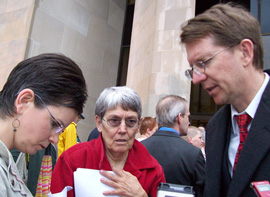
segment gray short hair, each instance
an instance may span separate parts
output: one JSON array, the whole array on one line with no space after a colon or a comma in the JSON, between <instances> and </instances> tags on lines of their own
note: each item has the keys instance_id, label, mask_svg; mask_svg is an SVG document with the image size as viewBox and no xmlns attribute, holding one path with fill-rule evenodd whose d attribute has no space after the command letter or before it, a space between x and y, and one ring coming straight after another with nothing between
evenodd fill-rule
<instances>
[{"instance_id":1,"label":"gray short hair","mask_svg":"<svg viewBox=\"0 0 270 197\"><path fill-rule=\"evenodd\" d=\"M159 128L162 127L170 127L174 126L175 122L176 122L176 118L180 113L184 115L187 111L187 100L179 96L175 95L169 95L160 99L156 107L156 117L158 124Z\"/></svg>"},{"instance_id":2,"label":"gray short hair","mask_svg":"<svg viewBox=\"0 0 270 197\"><path fill-rule=\"evenodd\" d=\"M131 110L138 113L138 117L140 121L142 110L141 100L138 94L132 89L128 87L124 86L120 86L116 87L110 87L103 90L98 98L96 102L95 113L95 115L99 116L102 120L107 110L114 109L118 106L119 106L125 110Z\"/></svg>"}]
</instances>

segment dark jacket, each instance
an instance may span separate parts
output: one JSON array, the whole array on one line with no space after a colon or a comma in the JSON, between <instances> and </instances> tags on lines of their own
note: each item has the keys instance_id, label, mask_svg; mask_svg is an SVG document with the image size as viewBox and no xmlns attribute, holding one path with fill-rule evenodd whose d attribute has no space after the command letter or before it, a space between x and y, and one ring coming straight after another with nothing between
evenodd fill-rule
<instances>
[{"instance_id":1,"label":"dark jacket","mask_svg":"<svg viewBox=\"0 0 270 197\"><path fill-rule=\"evenodd\" d=\"M181 138L180 136L173 132L169 131L158 130L150 137L146 139L141 142L148 150L152 156L156 158L159 163L160 163L164 170L166 181L168 183L193 186L198 196L202 196L204 184L205 174L205 163L204 158L200 149L190 144Z\"/></svg>"},{"instance_id":2,"label":"dark jacket","mask_svg":"<svg viewBox=\"0 0 270 197\"><path fill-rule=\"evenodd\" d=\"M253 181L261 181L266 180L270 181L270 84L269 82L263 94L259 105L253 120L238 161L237 168L232 179L228 169L228 149L230 136L232 127L231 118L231 110L230 105L226 105L218 111L215 115L209 122L206 129L206 153L207 157L206 166L206 175L205 196L216 196L214 197L223 196L256 196L254 192L250 187L250 183Z\"/></svg>"}]
</instances>

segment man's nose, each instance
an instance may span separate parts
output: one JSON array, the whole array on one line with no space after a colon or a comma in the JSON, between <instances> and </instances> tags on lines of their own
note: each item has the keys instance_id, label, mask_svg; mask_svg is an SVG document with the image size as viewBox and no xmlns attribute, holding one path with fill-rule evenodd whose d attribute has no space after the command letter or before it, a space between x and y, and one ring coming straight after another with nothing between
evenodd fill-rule
<instances>
[{"instance_id":1,"label":"man's nose","mask_svg":"<svg viewBox=\"0 0 270 197\"><path fill-rule=\"evenodd\" d=\"M192 78L193 84L198 84L207 79L207 75L204 73L200 74L200 75L195 72L193 72L193 80Z\"/></svg>"}]
</instances>

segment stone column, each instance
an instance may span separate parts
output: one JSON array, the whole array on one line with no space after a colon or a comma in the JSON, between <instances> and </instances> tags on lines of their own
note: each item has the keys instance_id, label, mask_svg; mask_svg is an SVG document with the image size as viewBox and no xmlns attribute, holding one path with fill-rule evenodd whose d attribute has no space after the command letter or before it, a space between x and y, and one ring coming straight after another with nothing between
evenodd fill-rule
<instances>
[{"instance_id":1,"label":"stone column","mask_svg":"<svg viewBox=\"0 0 270 197\"><path fill-rule=\"evenodd\" d=\"M143 108L143 116L155 116L155 107L159 99L164 96L170 94L174 94L179 95L185 98L189 101L190 95L190 88L191 84L184 75L184 71L189 67L186 57L186 53L183 46L180 43L179 34L180 36L180 28L183 23L194 16L195 12L195 0L153 0L149 1L141 0L136 0L133 25L128 71L127 80L127 85L137 91L142 100Z\"/></svg>"},{"instance_id":2,"label":"stone column","mask_svg":"<svg viewBox=\"0 0 270 197\"><path fill-rule=\"evenodd\" d=\"M1 53L0 58L0 85L1 89L6 81L8 76L10 72L17 64L19 62L24 59L28 40L30 32L30 28L34 9L35 0L0 0L0 19L1 23L0 28L0 49Z\"/></svg>"}]
</instances>

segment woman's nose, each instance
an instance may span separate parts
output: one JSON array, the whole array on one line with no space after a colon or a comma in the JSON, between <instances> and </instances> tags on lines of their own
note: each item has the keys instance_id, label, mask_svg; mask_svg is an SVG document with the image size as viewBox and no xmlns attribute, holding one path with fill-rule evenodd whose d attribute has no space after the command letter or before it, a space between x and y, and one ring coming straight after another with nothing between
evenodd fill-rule
<instances>
[{"instance_id":1,"label":"woman's nose","mask_svg":"<svg viewBox=\"0 0 270 197\"><path fill-rule=\"evenodd\" d=\"M57 144L59 140L59 136L60 134L53 132L53 134L49 137L49 141L54 144L56 145Z\"/></svg>"}]
</instances>

